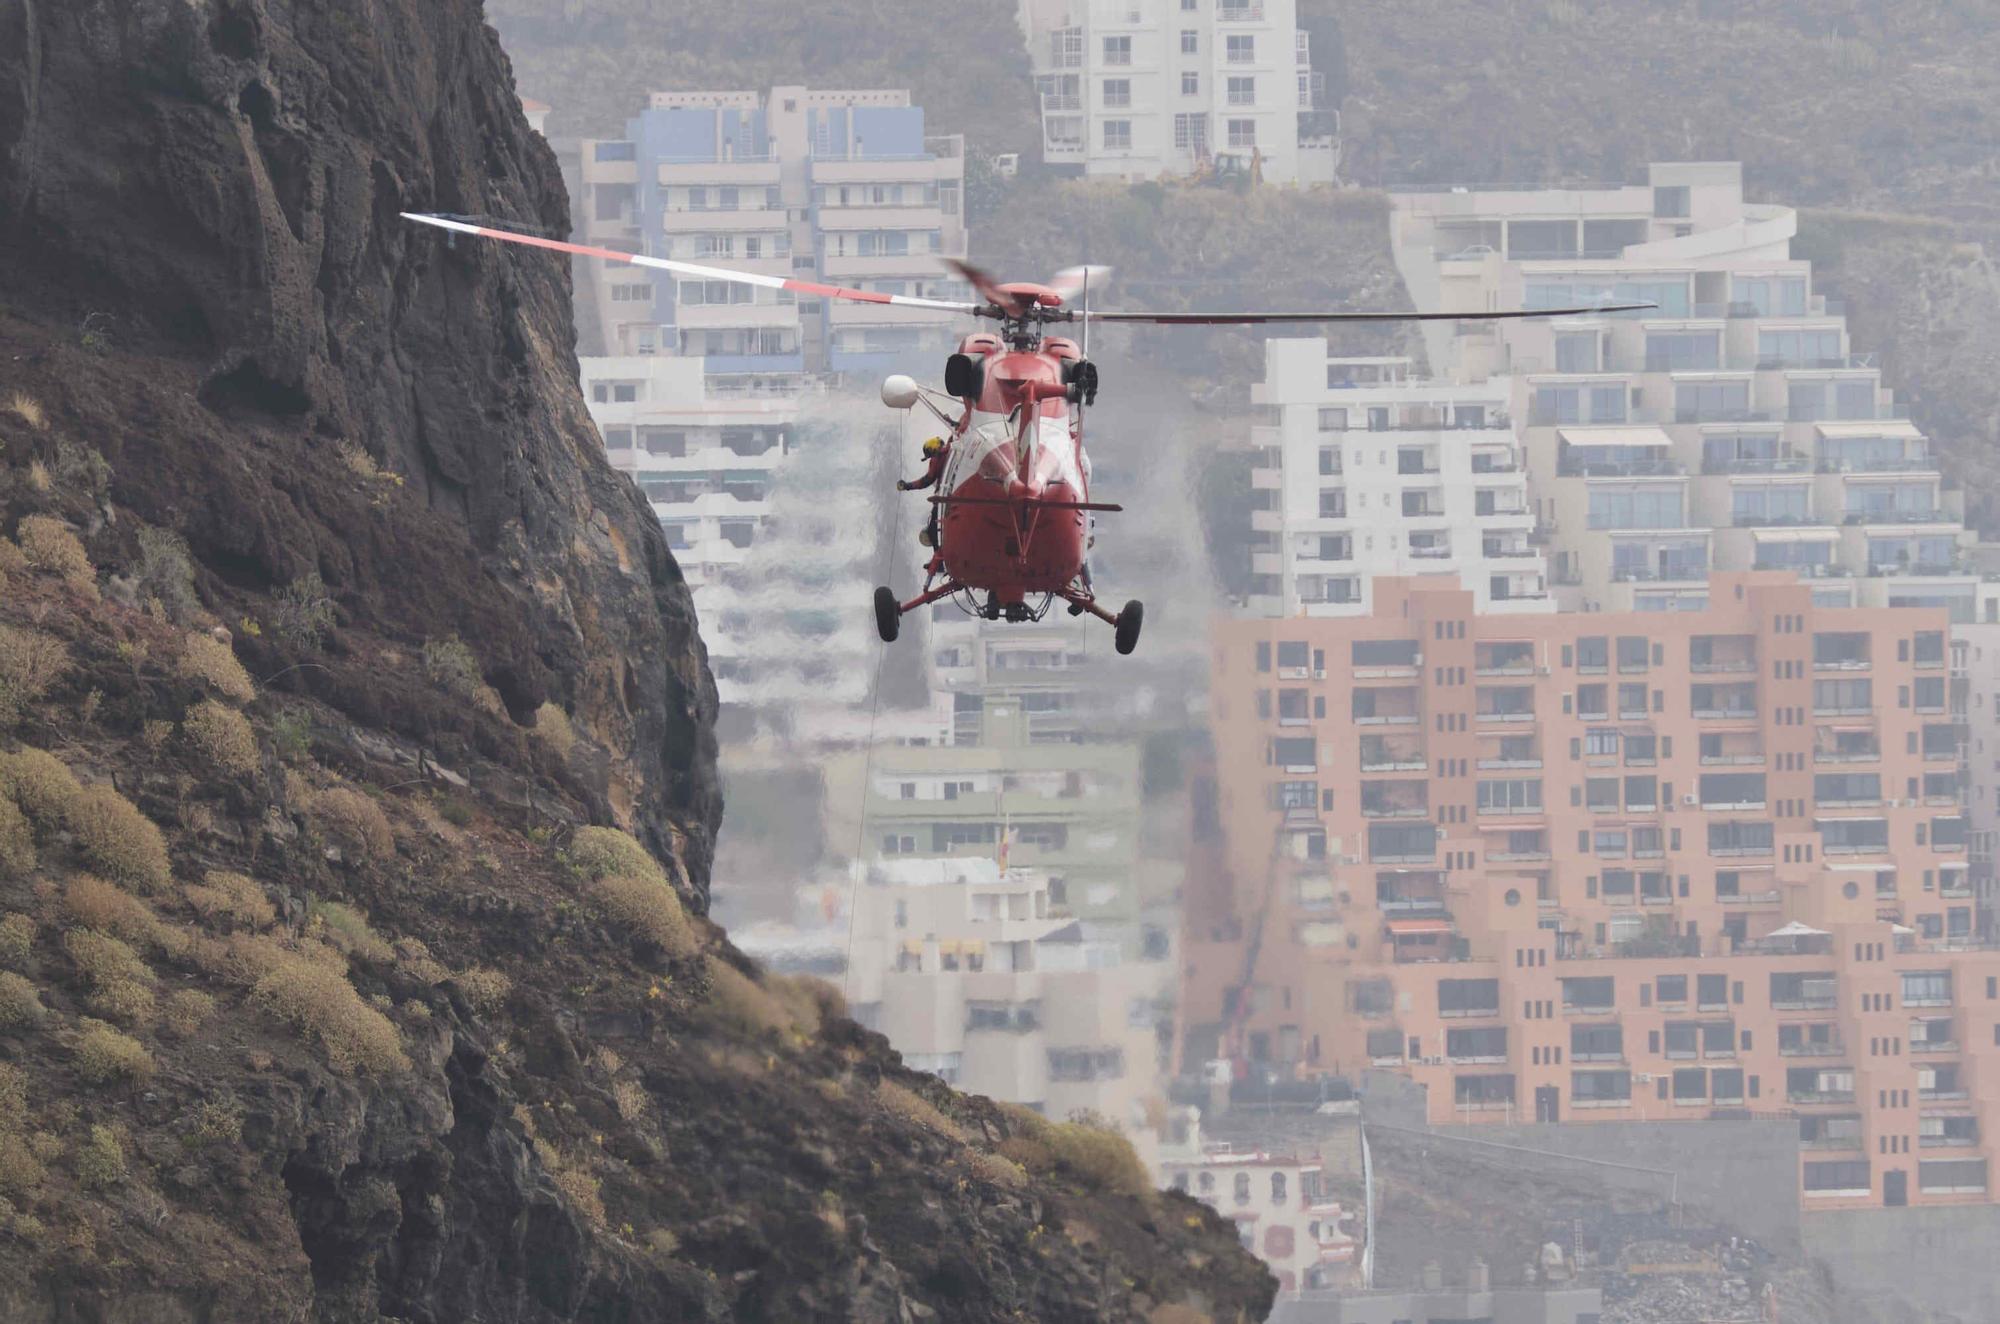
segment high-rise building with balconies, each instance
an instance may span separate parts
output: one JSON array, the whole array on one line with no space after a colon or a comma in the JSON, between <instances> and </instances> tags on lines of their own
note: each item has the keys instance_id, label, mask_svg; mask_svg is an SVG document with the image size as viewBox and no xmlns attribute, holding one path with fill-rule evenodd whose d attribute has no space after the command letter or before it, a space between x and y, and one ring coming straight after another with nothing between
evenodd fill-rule
<instances>
[{"instance_id":1,"label":"high-rise building with balconies","mask_svg":"<svg viewBox=\"0 0 2000 1324\"><path fill-rule=\"evenodd\" d=\"M1961 787L1967 735L1953 688L1947 610L1826 607L1814 581L1768 571L1711 576L1699 610L1505 615L1477 612L1474 594L1438 580L1383 581L1366 617L1223 621L1215 633L1211 696L1220 869L1191 885L1182 1006L1186 1056L1308 1074L1395 1070L1425 1086L1431 1122L1640 1120L1666 1122L1784 1111L1799 1122L1801 1197L1808 1209L1992 1201L1988 1170L2000 1117L2000 954L1983 941Z\"/></svg>"},{"instance_id":2,"label":"high-rise building with balconies","mask_svg":"<svg viewBox=\"0 0 2000 1324\"><path fill-rule=\"evenodd\" d=\"M1438 575L1473 591L1482 611L1552 611L1541 549L1530 542L1535 520L1528 498L1521 447L1510 424L1511 394L1505 378L1466 386L1415 380L1408 358L1329 358L1325 339L1267 340L1265 379L1254 386L1250 609L1266 615L1355 615L1370 611L1371 585L1383 576Z\"/></svg>"},{"instance_id":3,"label":"high-rise building with balconies","mask_svg":"<svg viewBox=\"0 0 2000 1324\"><path fill-rule=\"evenodd\" d=\"M1224 161L1246 171L1255 162L1267 182L1320 183L1331 178L1334 156L1331 139L1318 133L1315 118L1322 97L1320 80L1311 70L1307 34L1297 27L1295 0L1021 0L1020 13L1040 96L1046 163L1079 168L1087 175L1139 179L1202 173Z\"/></svg>"},{"instance_id":4,"label":"high-rise building with balconies","mask_svg":"<svg viewBox=\"0 0 2000 1324\"><path fill-rule=\"evenodd\" d=\"M1425 329L1432 363L1457 382L1507 378L1558 601L1566 608L1665 610L1699 608L1710 569L1783 569L1811 580L1815 601L1826 606L1946 606L1956 620L1972 620L1978 581L1965 567L1961 496L1945 485L1924 435L1900 414L1873 355L1852 345L1842 308L1815 291L1810 262L1791 253L1798 218L1790 207L1745 202L1739 164L1655 164L1645 185L1525 191L1461 191L1396 197L1393 224L1397 261L1420 307L1454 311L1646 301L1653 310Z\"/></svg>"},{"instance_id":5,"label":"high-rise building with balconies","mask_svg":"<svg viewBox=\"0 0 2000 1324\"><path fill-rule=\"evenodd\" d=\"M959 136L926 136L923 112L903 90L821 91L782 85L765 94L746 92L655 92L622 139L583 142L577 224L585 243L782 277L946 298L965 297L965 288L942 270L939 257L966 255L963 209L964 144ZM588 268L602 343L610 354L705 357L710 376L764 377L801 371L874 374L948 348L955 327L948 312L820 299L603 262Z\"/></svg>"}]
</instances>

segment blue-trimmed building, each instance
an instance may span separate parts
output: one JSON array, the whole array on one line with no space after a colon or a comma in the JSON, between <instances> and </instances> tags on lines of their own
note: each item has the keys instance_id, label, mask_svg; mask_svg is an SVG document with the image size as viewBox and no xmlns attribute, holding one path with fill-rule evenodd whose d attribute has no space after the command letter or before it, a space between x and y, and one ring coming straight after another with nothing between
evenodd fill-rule
<instances>
[{"instance_id":1,"label":"blue-trimmed building","mask_svg":"<svg viewBox=\"0 0 2000 1324\"><path fill-rule=\"evenodd\" d=\"M806 280L903 293L962 298L967 292L941 268L941 257L965 255L962 138L926 136L923 112L903 90L821 91L779 86L765 95L753 92L653 93L622 139L583 142L577 226L587 243ZM589 270L602 346L609 355L703 357L708 375L750 379L803 372L873 374L909 367L934 370L960 329L949 314L833 301L596 263Z\"/></svg>"}]
</instances>

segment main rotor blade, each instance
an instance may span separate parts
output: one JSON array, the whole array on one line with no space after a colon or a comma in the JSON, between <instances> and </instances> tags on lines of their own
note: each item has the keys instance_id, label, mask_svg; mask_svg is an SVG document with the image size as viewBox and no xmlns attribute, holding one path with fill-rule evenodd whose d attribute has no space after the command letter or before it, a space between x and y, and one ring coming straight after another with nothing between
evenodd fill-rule
<instances>
[{"instance_id":1,"label":"main rotor blade","mask_svg":"<svg viewBox=\"0 0 2000 1324\"><path fill-rule=\"evenodd\" d=\"M1026 312L1028 305L1019 295L1006 291L987 273L959 259L947 257L941 260L948 269L972 286L972 288L1007 317L1018 318Z\"/></svg>"},{"instance_id":2,"label":"main rotor blade","mask_svg":"<svg viewBox=\"0 0 2000 1324\"><path fill-rule=\"evenodd\" d=\"M1097 284L1101 290L1109 281L1113 273L1112 267L1101 265L1084 265L1062 269L1049 279L1048 285L1062 297L1066 304L1073 302L1081 295L1086 295L1091 284Z\"/></svg>"},{"instance_id":3,"label":"main rotor blade","mask_svg":"<svg viewBox=\"0 0 2000 1324\"><path fill-rule=\"evenodd\" d=\"M1655 309L1655 304L1641 303L1533 310L1509 310L1474 313L1360 312L1325 313L1183 314L1107 313L1093 311L1083 315L1090 321L1170 325L1231 325L1366 322L1522 320Z\"/></svg>"},{"instance_id":4,"label":"main rotor blade","mask_svg":"<svg viewBox=\"0 0 2000 1324\"><path fill-rule=\"evenodd\" d=\"M942 310L977 316L991 314L983 305L944 301L849 288L678 261L577 244L465 222L438 215L401 212L403 219L457 233L604 260L669 271L679 274L841 300Z\"/></svg>"}]
</instances>

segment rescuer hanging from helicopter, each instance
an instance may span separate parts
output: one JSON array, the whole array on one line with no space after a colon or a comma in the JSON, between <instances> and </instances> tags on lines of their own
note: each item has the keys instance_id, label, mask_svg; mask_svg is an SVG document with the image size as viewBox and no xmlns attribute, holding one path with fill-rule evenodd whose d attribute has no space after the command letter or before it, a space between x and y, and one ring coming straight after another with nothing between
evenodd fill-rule
<instances>
[{"instance_id":1,"label":"rescuer hanging from helicopter","mask_svg":"<svg viewBox=\"0 0 2000 1324\"><path fill-rule=\"evenodd\" d=\"M926 462L925 473L918 479L897 481L897 490L903 492L924 490L933 487L940 481L947 458L947 444L943 438L934 435L923 443L922 454ZM941 506L932 504L927 525L919 534L919 541L925 548L936 548Z\"/></svg>"}]
</instances>

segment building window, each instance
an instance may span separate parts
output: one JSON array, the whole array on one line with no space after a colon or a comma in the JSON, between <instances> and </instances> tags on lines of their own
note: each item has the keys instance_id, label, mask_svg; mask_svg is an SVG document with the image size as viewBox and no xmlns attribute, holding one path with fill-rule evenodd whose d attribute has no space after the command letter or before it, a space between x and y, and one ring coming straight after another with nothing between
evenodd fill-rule
<instances>
[{"instance_id":1,"label":"building window","mask_svg":"<svg viewBox=\"0 0 2000 1324\"><path fill-rule=\"evenodd\" d=\"M1131 36L1108 36L1103 39L1103 63L1108 66L1129 66L1131 62Z\"/></svg>"},{"instance_id":2,"label":"building window","mask_svg":"<svg viewBox=\"0 0 2000 1324\"><path fill-rule=\"evenodd\" d=\"M1255 78L1251 76L1232 76L1227 79L1227 103L1232 106L1254 106L1256 101L1255 88Z\"/></svg>"},{"instance_id":3,"label":"building window","mask_svg":"<svg viewBox=\"0 0 2000 1324\"><path fill-rule=\"evenodd\" d=\"M1131 124L1129 120L1117 119L1103 121L1103 145L1106 150L1122 151L1131 149Z\"/></svg>"},{"instance_id":4,"label":"building window","mask_svg":"<svg viewBox=\"0 0 2000 1324\"><path fill-rule=\"evenodd\" d=\"M1244 64L1253 63L1255 59L1254 35L1246 34L1233 34L1226 37L1226 61L1231 64Z\"/></svg>"},{"instance_id":5,"label":"building window","mask_svg":"<svg viewBox=\"0 0 2000 1324\"><path fill-rule=\"evenodd\" d=\"M1131 104L1131 81L1126 78L1106 78L1102 84L1102 105L1107 108L1128 108Z\"/></svg>"},{"instance_id":6,"label":"building window","mask_svg":"<svg viewBox=\"0 0 2000 1324\"><path fill-rule=\"evenodd\" d=\"M1206 115L1198 113L1181 113L1174 116L1174 144L1177 149L1200 151L1205 149L1207 141L1206 126ZM1324 472L1340 472L1336 469Z\"/></svg>"},{"instance_id":7,"label":"building window","mask_svg":"<svg viewBox=\"0 0 2000 1324\"><path fill-rule=\"evenodd\" d=\"M1181 74L1181 93L1185 96L1198 96L1200 91L1200 77L1198 73L1193 71L1186 71Z\"/></svg>"},{"instance_id":8,"label":"building window","mask_svg":"<svg viewBox=\"0 0 2000 1324\"><path fill-rule=\"evenodd\" d=\"M1180 35L1180 48L1182 53L1186 55L1194 55L1198 53L1199 47L1199 35L1197 30L1181 30Z\"/></svg>"},{"instance_id":9,"label":"building window","mask_svg":"<svg viewBox=\"0 0 2000 1324\"><path fill-rule=\"evenodd\" d=\"M1254 120L1244 119L1232 119L1227 122L1228 145L1232 148L1243 149L1252 149L1256 147L1256 125Z\"/></svg>"}]
</instances>

